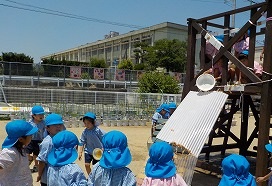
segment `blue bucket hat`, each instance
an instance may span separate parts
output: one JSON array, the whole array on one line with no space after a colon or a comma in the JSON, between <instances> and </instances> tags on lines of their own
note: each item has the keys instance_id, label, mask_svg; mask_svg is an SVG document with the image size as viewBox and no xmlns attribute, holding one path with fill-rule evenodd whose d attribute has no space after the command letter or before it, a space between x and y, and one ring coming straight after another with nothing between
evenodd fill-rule
<instances>
[{"instance_id":1,"label":"blue bucket hat","mask_svg":"<svg viewBox=\"0 0 272 186\"><path fill-rule=\"evenodd\" d=\"M270 144L266 144L265 147L268 152L272 153L272 144L268 143Z\"/></svg>"},{"instance_id":2,"label":"blue bucket hat","mask_svg":"<svg viewBox=\"0 0 272 186\"><path fill-rule=\"evenodd\" d=\"M82 120L86 117L92 118L92 119L96 120L96 115L92 112L88 112L81 118L79 119Z\"/></svg>"},{"instance_id":3,"label":"blue bucket hat","mask_svg":"<svg viewBox=\"0 0 272 186\"><path fill-rule=\"evenodd\" d=\"M100 166L106 168L110 169L113 168L120 168L129 165L132 160L131 154L127 143L127 138L122 132L113 130L105 134L102 139L102 144L104 149L103 154L99 162Z\"/></svg>"},{"instance_id":4,"label":"blue bucket hat","mask_svg":"<svg viewBox=\"0 0 272 186\"><path fill-rule=\"evenodd\" d=\"M246 186L257 186L255 179L249 172L250 165L246 158L243 156L237 154L234 154L227 156L222 162L223 175L219 184L219 186L239 186L237 185Z\"/></svg>"},{"instance_id":5,"label":"blue bucket hat","mask_svg":"<svg viewBox=\"0 0 272 186\"><path fill-rule=\"evenodd\" d=\"M35 114L36 115L45 114L43 107L38 105L34 105L36 106L32 107L32 114L34 115Z\"/></svg>"},{"instance_id":6,"label":"blue bucket hat","mask_svg":"<svg viewBox=\"0 0 272 186\"><path fill-rule=\"evenodd\" d=\"M166 112L170 112L169 109L169 105L166 103L164 103L160 105L161 106L157 108L156 111L156 112L160 112L161 110L165 110Z\"/></svg>"},{"instance_id":7,"label":"blue bucket hat","mask_svg":"<svg viewBox=\"0 0 272 186\"><path fill-rule=\"evenodd\" d=\"M76 148L75 148L79 143L77 136L72 132L65 130L56 134L52 139L53 147L52 151L48 154L48 162L53 166L61 166L66 165L72 163L77 159L78 155Z\"/></svg>"},{"instance_id":8,"label":"blue bucket hat","mask_svg":"<svg viewBox=\"0 0 272 186\"><path fill-rule=\"evenodd\" d=\"M240 54L248 56L249 55L249 51L247 50L243 50Z\"/></svg>"},{"instance_id":9,"label":"blue bucket hat","mask_svg":"<svg viewBox=\"0 0 272 186\"><path fill-rule=\"evenodd\" d=\"M249 52L248 50L244 50L239 54L238 59L240 60L246 58L248 58Z\"/></svg>"},{"instance_id":10,"label":"blue bucket hat","mask_svg":"<svg viewBox=\"0 0 272 186\"><path fill-rule=\"evenodd\" d=\"M157 142L152 145L149 150L149 157L150 157L147 162L145 168L145 173L147 177L156 178L168 178L174 176L176 173L176 167L173 161L173 155L174 157L173 149L168 143L161 141L162 142Z\"/></svg>"},{"instance_id":11,"label":"blue bucket hat","mask_svg":"<svg viewBox=\"0 0 272 186\"><path fill-rule=\"evenodd\" d=\"M46 126L54 125L63 124L64 124L62 117L58 114L52 113L53 114L49 114L45 119L45 122Z\"/></svg>"},{"instance_id":12,"label":"blue bucket hat","mask_svg":"<svg viewBox=\"0 0 272 186\"><path fill-rule=\"evenodd\" d=\"M215 36L215 37L218 41L223 42L224 40L224 35L217 35L219 36Z\"/></svg>"},{"instance_id":13,"label":"blue bucket hat","mask_svg":"<svg viewBox=\"0 0 272 186\"><path fill-rule=\"evenodd\" d=\"M8 135L4 141L2 145L2 148L7 148L11 147L17 142L20 137L24 136L28 136L32 135L38 131L38 128L33 126L29 123L24 120L14 120L8 123L7 124L5 128L6 128L7 135Z\"/></svg>"},{"instance_id":14,"label":"blue bucket hat","mask_svg":"<svg viewBox=\"0 0 272 186\"><path fill-rule=\"evenodd\" d=\"M172 102L170 102L169 105L169 109L176 109L177 107L176 103Z\"/></svg>"}]
</instances>

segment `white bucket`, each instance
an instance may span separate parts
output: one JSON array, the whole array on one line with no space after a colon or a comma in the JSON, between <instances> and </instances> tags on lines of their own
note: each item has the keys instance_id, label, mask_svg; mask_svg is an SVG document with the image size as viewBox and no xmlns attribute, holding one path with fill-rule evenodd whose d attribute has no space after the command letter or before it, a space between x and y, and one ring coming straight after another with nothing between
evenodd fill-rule
<instances>
[{"instance_id":1,"label":"white bucket","mask_svg":"<svg viewBox=\"0 0 272 186\"><path fill-rule=\"evenodd\" d=\"M196 81L196 86L197 86L199 90L204 91L208 91L212 89L215 85L216 81L214 77L212 75L208 74L203 74L199 76Z\"/></svg>"}]
</instances>

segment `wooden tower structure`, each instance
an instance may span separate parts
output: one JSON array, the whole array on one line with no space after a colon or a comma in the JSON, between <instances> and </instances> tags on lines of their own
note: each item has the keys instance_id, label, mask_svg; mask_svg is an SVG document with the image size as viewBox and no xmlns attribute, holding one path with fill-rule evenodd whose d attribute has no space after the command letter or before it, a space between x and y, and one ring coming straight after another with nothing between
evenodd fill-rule
<instances>
[{"instance_id":1,"label":"wooden tower structure","mask_svg":"<svg viewBox=\"0 0 272 186\"><path fill-rule=\"evenodd\" d=\"M223 156L226 150L235 148L239 149L240 154L246 156L253 156L257 158L256 165L256 176L267 175L267 170L268 154L265 148L265 144L269 143L269 132L272 127L270 123L272 99L272 81L271 83L272 64L272 0L268 0L264 2L230 11L198 19L188 18L188 43L186 77L182 96L183 98L192 90L197 90L195 83L197 78L213 65L205 63L205 52L206 40L210 33L208 31L214 28L223 30L224 36L224 41L218 53L214 58L213 63L215 64L223 55L224 59L222 77L222 81L220 86L214 87L214 90L221 90L229 94L230 108L229 112L220 115L209 137L209 141L204 147L202 151L208 159L211 152L220 152ZM246 66L237 59L231 52L232 46L250 29L249 52L249 65L253 70L256 38L260 35L265 35L263 68L264 72L261 79L257 76ZM227 77L228 61L231 61L251 82L245 85L243 91L227 91L223 88L227 83ZM230 27L230 17L235 14L244 13L249 11L249 18L236 34L230 39L230 31L235 28ZM239 136L234 134L230 131L233 116L237 111L241 111L241 127ZM201 36L200 40L200 72L195 75L195 60L199 55L196 44L198 36ZM249 119L249 110L251 110L255 119L255 124L254 129L251 134L248 134ZM267 12L267 18L265 24L265 28L258 30L258 22L264 12ZM212 140L219 136L223 138L223 143L220 145L212 145ZM261 96L259 109L257 109L253 98L256 94ZM258 144L254 150L248 150L254 140L258 139ZM222 24L215 23L214 20L223 20ZM231 144L227 143L229 138L235 142ZM239 104L237 100L241 100L242 104ZM215 131L221 131L217 134Z\"/></svg>"}]
</instances>

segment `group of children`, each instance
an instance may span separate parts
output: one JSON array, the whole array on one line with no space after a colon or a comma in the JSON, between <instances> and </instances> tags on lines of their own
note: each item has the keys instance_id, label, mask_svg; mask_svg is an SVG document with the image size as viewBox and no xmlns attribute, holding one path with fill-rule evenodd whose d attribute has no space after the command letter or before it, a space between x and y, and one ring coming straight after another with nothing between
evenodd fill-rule
<instances>
[{"instance_id":1,"label":"group of children","mask_svg":"<svg viewBox=\"0 0 272 186\"><path fill-rule=\"evenodd\" d=\"M212 68L211 68L204 73L207 73L212 74L217 82L221 82L222 78L223 57L220 58L217 62L213 61L214 56L218 53L218 51L211 43L207 41L206 43L205 58L205 63L210 63L208 62L212 61ZM248 67L249 65L248 59L249 43L249 32L246 32L233 46L234 56L241 61L244 65ZM231 64L229 66L228 64L227 77L227 81L233 83L236 81L238 83L242 83L244 84L250 82L250 81L235 65ZM263 70L263 68L261 64L255 61L254 62L253 72L259 77L261 77ZM222 43L223 43L224 35L219 35L221 36L215 36L216 39Z\"/></svg>"},{"instance_id":2,"label":"group of children","mask_svg":"<svg viewBox=\"0 0 272 186\"><path fill-rule=\"evenodd\" d=\"M84 185L121 186L136 186L137 182L134 174L127 166L131 163L132 157L128 146L127 137L122 132L114 130L106 133L96 126L95 122L96 118L95 114L91 112L87 112L82 119L85 125L85 128L79 141L74 133L65 129L62 117L58 114L53 113L48 115L43 122L43 116L45 114L41 106L35 106L33 109L32 123L24 120L14 120L6 124L6 128L7 136L2 145L2 149L0 153L0 186L27 185L34 185L29 167L29 160L33 160L29 153L35 151L34 156L39 163L33 166L38 166L38 175L36 181L40 181L41 185L56 186L73 185L86 186ZM172 146L165 142L159 141L154 143L149 150L149 158L146 163L145 170L146 177L139 184L143 186L188 186L178 173L173 160L174 154ZM222 162L223 175L219 185L224 186L244 185L251 186L255 186L256 182L262 182L268 180L271 174L255 179L249 172L249 164L243 156L233 154L225 158ZM84 150L85 166L88 176L87 180L82 169L75 162L77 158L81 159ZM101 159L98 161L93 158L92 151L96 148L101 148L103 152ZM268 152L272 152L272 145L270 144L266 145ZM161 104L162 110L168 111L169 107ZM30 150L34 145L38 145L39 149ZM46 129L40 127L42 122ZM43 139L35 138L39 135ZM92 161L93 168L89 167ZM35 122L38 117L39 123Z\"/></svg>"},{"instance_id":3,"label":"group of children","mask_svg":"<svg viewBox=\"0 0 272 186\"><path fill-rule=\"evenodd\" d=\"M64 123L62 118L59 114L51 113L44 120L44 109L40 106L34 106L32 109L32 118L30 122L23 120L14 120L6 124L7 136L2 145L2 149L0 153L0 186L27 185L34 185L29 167L31 161L37 161L33 167L38 167L38 173L37 180L42 186L47 185L51 186L76 185L82 186L87 185L122 186L136 186L136 179L134 173L126 166L131 163L132 159L125 134L119 131L111 131L106 133L96 126L95 122L96 118L95 114L91 112L87 112L82 119L85 125L85 128L79 140L74 133L65 129ZM187 185L180 176L176 174L176 169L173 160L173 152L171 147L168 143L162 142L153 144L150 150L150 158L147 163L145 171L147 176L142 183L143 186L152 185L158 185L158 183L174 185ZM80 161L84 150L85 166L88 176L87 180L83 171L75 162L78 157ZM95 148L101 148L103 152L101 159L98 161L94 159L92 153ZM92 161L93 169L91 170L90 164Z\"/></svg>"}]
</instances>

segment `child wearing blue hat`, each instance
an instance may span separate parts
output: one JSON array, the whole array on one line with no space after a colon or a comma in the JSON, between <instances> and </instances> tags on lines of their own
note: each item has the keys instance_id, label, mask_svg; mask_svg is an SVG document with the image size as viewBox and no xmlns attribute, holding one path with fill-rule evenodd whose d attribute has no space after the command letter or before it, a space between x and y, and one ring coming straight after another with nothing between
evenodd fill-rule
<instances>
[{"instance_id":1,"label":"child wearing blue hat","mask_svg":"<svg viewBox=\"0 0 272 186\"><path fill-rule=\"evenodd\" d=\"M99 160L94 159L93 154L92 156L94 148L98 148L102 149L102 138L105 133L105 132L95 125L96 123L96 116L95 114L91 112L87 112L83 117L82 119L85 125L85 129L83 131L80 139L79 148L79 160L81 160L83 151L84 149L85 167L88 175L89 175L91 171L90 163L92 162L92 165L96 164Z\"/></svg>"},{"instance_id":2,"label":"child wearing blue hat","mask_svg":"<svg viewBox=\"0 0 272 186\"><path fill-rule=\"evenodd\" d=\"M267 175L261 177L257 177L256 179L257 183L259 183L269 180L268 182L268 186L272 186L272 167L269 167L270 171ZM270 144L266 144L265 146L266 150L270 153L272 153L272 144L268 143Z\"/></svg>"},{"instance_id":3,"label":"child wearing blue hat","mask_svg":"<svg viewBox=\"0 0 272 186\"><path fill-rule=\"evenodd\" d=\"M164 103L160 105L161 106L157 108L156 111L152 117L152 122L151 135L152 137L155 130L156 125L158 124L158 120L161 119L168 119L169 117L169 108L168 104Z\"/></svg>"},{"instance_id":4,"label":"child wearing blue hat","mask_svg":"<svg viewBox=\"0 0 272 186\"><path fill-rule=\"evenodd\" d=\"M234 186L238 185L245 186L257 186L255 179L253 175L249 173L250 164L249 163L245 157L237 154L232 154L223 159L222 164L222 168L223 174L219 184L219 186Z\"/></svg>"},{"instance_id":5,"label":"child wearing blue hat","mask_svg":"<svg viewBox=\"0 0 272 186\"><path fill-rule=\"evenodd\" d=\"M44 116L45 112L42 106L38 105L36 105L32 107L31 114L32 119L29 120L29 123L32 125L37 127L38 128L38 132L33 135L30 144L27 146L26 151L27 155L28 153L29 163L30 165L33 160L34 160L34 165L32 171L33 172L37 172L38 170L38 162L36 159L39 153L39 145L42 141L45 135L46 129L45 131L45 127ZM33 156L30 155L33 154Z\"/></svg>"},{"instance_id":6,"label":"child wearing blue hat","mask_svg":"<svg viewBox=\"0 0 272 186\"><path fill-rule=\"evenodd\" d=\"M248 67L249 65L248 57L249 53L249 51L247 50L245 50L241 52L238 58L244 65ZM262 65L261 65L256 61L254 61L254 65L253 70L255 74L259 77L263 76L262 75L263 69ZM240 72L240 69L239 71L239 82L242 83L247 83L249 80L244 74Z\"/></svg>"},{"instance_id":7,"label":"child wearing blue hat","mask_svg":"<svg viewBox=\"0 0 272 186\"><path fill-rule=\"evenodd\" d=\"M152 117L152 123L157 123L158 119L163 119L161 118L165 119L169 119L167 117L167 113L169 113L169 107L167 103L164 103L160 105L161 106L157 108L156 111Z\"/></svg>"},{"instance_id":8,"label":"child wearing blue hat","mask_svg":"<svg viewBox=\"0 0 272 186\"><path fill-rule=\"evenodd\" d=\"M46 131L50 134L45 137L40 145L40 152L37 158L37 159L39 162L38 173L37 182L40 181L41 185L42 186L46 186L47 184L47 180L48 160L48 155L49 153L52 149L53 148L52 137L58 133L59 132L64 130L65 129L64 124L62 117L58 114L52 113L47 116L45 120L46 127Z\"/></svg>"},{"instance_id":9,"label":"child wearing blue hat","mask_svg":"<svg viewBox=\"0 0 272 186\"><path fill-rule=\"evenodd\" d=\"M173 114L177 107L176 103L174 102L170 102L169 105L169 112L170 116Z\"/></svg>"},{"instance_id":10,"label":"child wearing blue hat","mask_svg":"<svg viewBox=\"0 0 272 186\"><path fill-rule=\"evenodd\" d=\"M117 186L136 186L136 180L134 175L130 169L125 166L129 165L132 159L130 151L128 147L127 141L127 137L123 133L119 131L111 131L103 136L102 141L104 151L103 152L101 160L96 164L95 164L91 173L88 180L88 185L94 186L98 185Z\"/></svg>"},{"instance_id":11,"label":"child wearing blue hat","mask_svg":"<svg viewBox=\"0 0 272 186\"><path fill-rule=\"evenodd\" d=\"M47 178L47 184L50 186L79 185L83 186L87 184L87 181L83 171L78 165L74 163L78 156L76 148L79 143L77 136L72 132L65 130L56 134L52 139L53 147L52 151L48 155L48 161L50 165L48 169Z\"/></svg>"},{"instance_id":12,"label":"child wearing blue hat","mask_svg":"<svg viewBox=\"0 0 272 186\"><path fill-rule=\"evenodd\" d=\"M187 186L186 182L183 179L180 175L176 173L176 167L173 160L174 153L172 148L168 143L161 141L153 144L152 145L149 150L149 158L146 164L145 168L145 172L146 176L142 182L142 186Z\"/></svg>"},{"instance_id":13,"label":"child wearing blue hat","mask_svg":"<svg viewBox=\"0 0 272 186\"><path fill-rule=\"evenodd\" d=\"M0 185L5 185L9 186L14 185L33 185L33 181L29 167L28 158L24 148L30 143L33 134L35 134L38 130L38 128L33 126L27 122L23 120L14 120L6 124L6 128L7 136L2 145L2 149L0 152Z\"/></svg>"}]
</instances>

